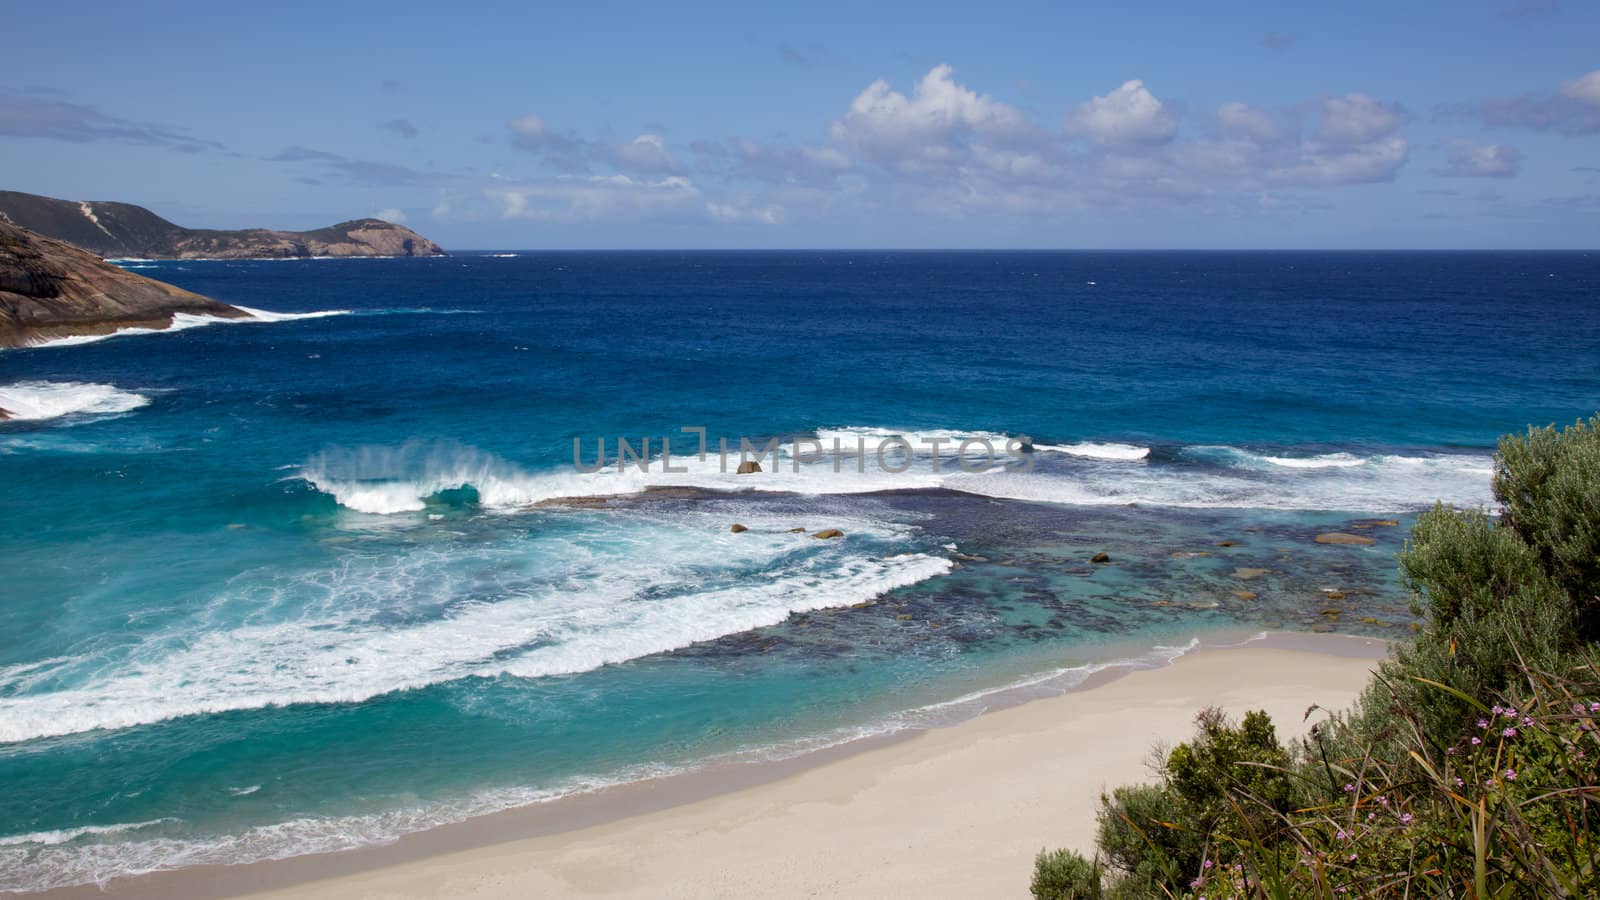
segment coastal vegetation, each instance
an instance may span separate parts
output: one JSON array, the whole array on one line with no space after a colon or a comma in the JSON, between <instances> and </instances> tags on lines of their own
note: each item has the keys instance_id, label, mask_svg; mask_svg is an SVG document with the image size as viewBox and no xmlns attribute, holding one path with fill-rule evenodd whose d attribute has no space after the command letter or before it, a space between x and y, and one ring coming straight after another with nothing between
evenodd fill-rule
<instances>
[{"instance_id":1,"label":"coastal vegetation","mask_svg":"<svg viewBox=\"0 0 1600 900\"><path fill-rule=\"evenodd\" d=\"M1600 592L1600 420L1599 416L1564 429L1538 428L1500 440L1493 484L1498 513L1437 506L1419 518L1398 560L1423 628L1380 665L1354 708L1340 712L1308 709L1318 720L1305 737L1285 744L1266 714L1252 711L1235 723L1218 710L1201 711L1193 739L1157 756L1156 779L1151 784L1117 787L1101 797L1096 850L1087 856L1067 849L1040 853L1031 891L1038 900L1155 897L1260 898L1600 896Z\"/></svg>"}]
</instances>

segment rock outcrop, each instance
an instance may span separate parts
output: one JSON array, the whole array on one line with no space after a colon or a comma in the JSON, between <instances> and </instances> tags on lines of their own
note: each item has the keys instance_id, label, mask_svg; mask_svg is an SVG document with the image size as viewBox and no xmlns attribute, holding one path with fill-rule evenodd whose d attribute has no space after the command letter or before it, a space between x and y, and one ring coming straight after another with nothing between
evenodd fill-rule
<instances>
[{"instance_id":1,"label":"rock outcrop","mask_svg":"<svg viewBox=\"0 0 1600 900\"><path fill-rule=\"evenodd\" d=\"M131 327L162 329L171 325L175 313L186 313L230 318L247 317L248 313L218 301L121 269L66 242L45 237L0 221L0 347L12 347L55 338L109 333Z\"/></svg>"},{"instance_id":2,"label":"rock outcrop","mask_svg":"<svg viewBox=\"0 0 1600 900\"><path fill-rule=\"evenodd\" d=\"M296 232L261 229L231 230L204 230L183 228L138 205L106 201L69 201L12 191L0 191L0 219L44 236L71 243L106 258L146 258L155 259L341 257L374 256L442 256L446 253L435 243L405 227L374 218L356 219L313 231Z\"/></svg>"},{"instance_id":3,"label":"rock outcrop","mask_svg":"<svg viewBox=\"0 0 1600 900\"><path fill-rule=\"evenodd\" d=\"M1372 545L1376 543L1374 539L1367 536L1336 532L1320 533L1315 538L1315 542L1322 544L1347 545Z\"/></svg>"}]
</instances>

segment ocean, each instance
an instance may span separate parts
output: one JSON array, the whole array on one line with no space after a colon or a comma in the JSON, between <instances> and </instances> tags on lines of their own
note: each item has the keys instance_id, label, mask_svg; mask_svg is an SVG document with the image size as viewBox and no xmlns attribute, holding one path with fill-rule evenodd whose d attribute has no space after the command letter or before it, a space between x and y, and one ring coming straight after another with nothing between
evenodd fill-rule
<instances>
[{"instance_id":1,"label":"ocean","mask_svg":"<svg viewBox=\"0 0 1600 900\"><path fill-rule=\"evenodd\" d=\"M253 323L183 320L179 329L1 352L0 507L0 890L38 890L190 865L245 862L362 846L482 814L727 761L765 761L975 713L1010 689L1065 690L1107 665L1155 666L1195 647L1282 629L1404 637L1415 621L1394 560L1411 520L1435 502L1488 506L1496 436L1593 414L1600 405L1600 255L1580 253L465 252L441 259L121 262L130 269L266 314ZM736 475L742 440L763 454L761 472ZM1365 537L1371 544L1317 543L1330 530Z\"/></svg>"}]
</instances>

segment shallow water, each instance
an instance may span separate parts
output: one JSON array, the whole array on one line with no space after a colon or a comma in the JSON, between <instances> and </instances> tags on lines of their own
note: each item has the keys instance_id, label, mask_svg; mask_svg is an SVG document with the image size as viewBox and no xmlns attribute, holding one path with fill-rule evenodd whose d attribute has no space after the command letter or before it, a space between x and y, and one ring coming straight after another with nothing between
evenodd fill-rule
<instances>
[{"instance_id":1,"label":"shallow water","mask_svg":"<svg viewBox=\"0 0 1600 900\"><path fill-rule=\"evenodd\" d=\"M1600 266L1583 254L527 254L515 258L141 263L144 273L250 307L300 315L0 353L0 406L29 416L0 426L0 538L7 554L0 650L0 889L79 883L157 867L275 857L372 842L445 821L740 752L775 755L921 721L911 711L1043 673L1184 647L1199 634L1285 628L1404 635L1412 621L1393 561L1412 516L1435 501L1486 504L1496 434L1593 412L1600 394ZM756 475L736 475L713 453L702 461L687 426L781 447ZM572 448L624 439L653 442L648 470L576 472ZM954 452L964 438L988 442L996 456L964 471ZM1372 537L1370 547L1316 544L1330 529ZM792 529L840 528L845 537L823 541ZM658 456L671 436L676 473ZM583 505L529 505L574 495Z\"/></svg>"}]
</instances>

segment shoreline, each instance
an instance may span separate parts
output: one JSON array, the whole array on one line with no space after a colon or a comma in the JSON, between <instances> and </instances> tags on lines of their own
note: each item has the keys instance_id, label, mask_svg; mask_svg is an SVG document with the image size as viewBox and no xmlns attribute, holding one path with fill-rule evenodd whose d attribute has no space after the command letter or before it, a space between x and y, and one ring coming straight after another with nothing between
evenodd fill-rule
<instances>
[{"instance_id":1,"label":"shoreline","mask_svg":"<svg viewBox=\"0 0 1600 900\"><path fill-rule=\"evenodd\" d=\"M764 878L776 879L758 892L772 897L827 893L973 896L971 886L957 891L961 866L948 846L923 865L851 867L847 853L870 855L902 844L902 830L924 831L941 821L970 832L961 847L1007 862L990 873L1009 894L1025 894L1033 854L1042 847L1090 845L1099 788L1140 780L1151 745L1186 739L1194 712L1213 702L1238 715L1246 708L1268 708L1284 737L1305 732L1300 715L1314 702L1333 710L1350 704L1390 645L1378 638L1276 631L1233 643L1199 644L1163 664L1147 658L1105 664L1065 687L1037 677L951 702L965 715L809 750L785 759L725 760L680 773L621 784L413 832L386 844L237 865L190 867L114 879L103 889L91 883L17 897L220 897L254 893L326 897L464 894L479 896L743 896ZM1036 824L1032 836L995 804L958 799L918 812L928 790L895 785L919 770L939 771L941 788L976 780L975 790L1049 805L1070 826ZM659 865L594 855L595 843L658 849L664 858ZM1116 723L1096 733L1112 736L1090 744L1040 740L1104 718ZM774 861L855 832L855 839L817 849L817 859L788 872ZM554 874L585 861L614 873L597 881ZM982 751L994 743L1009 745L1016 758L998 765ZM1062 767L1053 777L1018 783L1023 771ZM999 820L982 829L965 819L999 812ZM630 889L624 871L636 862L645 870ZM721 822L746 821L739 835L722 833ZM742 846L744 835L774 830L769 839ZM916 884L871 882L890 877L928 879ZM778 832L794 831L801 848Z\"/></svg>"}]
</instances>

